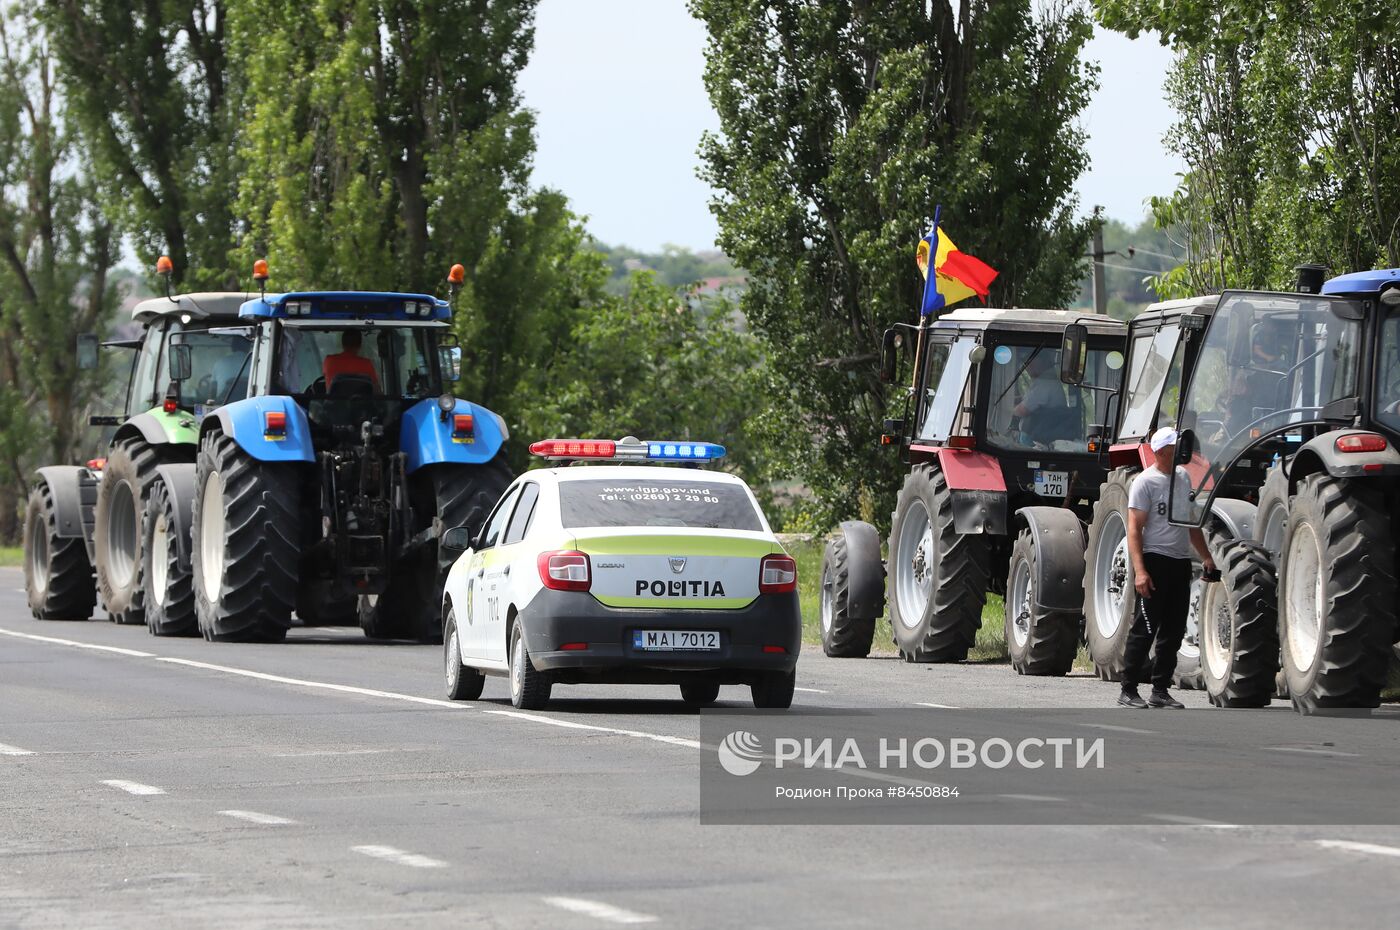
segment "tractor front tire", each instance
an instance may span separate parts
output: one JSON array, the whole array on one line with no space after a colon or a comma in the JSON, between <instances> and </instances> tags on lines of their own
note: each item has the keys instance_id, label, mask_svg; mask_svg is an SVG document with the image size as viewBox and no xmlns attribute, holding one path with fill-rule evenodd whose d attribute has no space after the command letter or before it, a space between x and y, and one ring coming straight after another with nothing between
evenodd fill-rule
<instances>
[{"instance_id":1,"label":"tractor front tire","mask_svg":"<svg viewBox=\"0 0 1400 930\"><path fill-rule=\"evenodd\" d=\"M1122 467L1110 471L1101 487L1088 531L1084 580L1085 637L1089 653L1099 678L1109 681L1121 680L1124 668L1124 653L1136 606L1133 572L1127 546L1128 496L1130 485L1140 469L1136 467Z\"/></svg>"},{"instance_id":2,"label":"tractor front tire","mask_svg":"<svg viewBox=\"0 0 1400 930\"><path fill-rule=\"evenodd\" d=\"M198 633L191 568L180 563L179 544L173 535L178 529L175 497L163 479L153 483L147 504L143 530L143 548L147 561L144 577L145 620L149 631L155 636L192 636Z\"/></svg>"},{"instance_id":3,"label":"tractor front tire","mask_svg":"<svg viewBox=\"0 0 1400 930\"><path fill-rule=\"evenodd\" d=\"M1285 678L1294 708L1305 714L1378 706L1381 687L1385 685L1394 637L1393 614L1397 600L1394 533L1383 498L1365 484L1316 473L1303 477L1290 503L1281 554L1278 590L1281 648Z\"/></svg>"},{"instance_id":4,"label":"tractor front tire","mask_svg":"<svg viewBox=\"0 0 1400 930\"><path fill-rule=\"evenodd\" d=\"M26 507L23 561L24 576L28 605L36 620L85 620L91 618L96 602L96 588L93 571L83 539L78 537L59 537L57 511L52 488L42 479L30 493Z\"/></svg>"},{"instance_id":5,"label":"tractor front tire","mask_svg":"<svg viewBox=\"0 0 1400 930\"><path fill-rule=\"evenodd\" d=\"M1070 671L1078 651L1081 615L1079 611L1054 610L1038 605L1036 582L1038 577L1037 552L1030 529L1022 529L1012 549L1004 614L1005 637L1012 666L1018 674L1038 676L1064 676Z\"/></svg>"},{"instance_id":6,"label":"tractor front tire","mask_svg":"<svg viewBox=\"0 0 1400 930\"><path fill-rule=\"evenodd\" d=\"M902 657L908 662L954 662L964 660L974 643L986 597L989 574L987 542L983 535L959 534L954 527L952 496L942 471L928 464L917 464L903 483L893 518L890 546L890 612L895 641Z\"/></svg>"},{"instance_id":7,"label":"tractor front tire","mask_svg":"<svg viewBox=\"0 0 1400 930\"><path fill-rule=\"evenodd\" d=\"M825 546L820 577L820 620L823 652L829 657L866 657L871 649L876 621L874 616L866 617L853 616L851 597L852 570L850 549L844 532L840 532ZM870 570L869 565L855 570ZM881 567L877 564L873 569L879 571Z\"/></svg>"},{"instance_id":8,"label":"tractor front tire","mask_svg":"<svg viewBox=\"0 0 1400 930\"><path fill-rule=\"evenodd\" d=\"M1208 698L1215 707L1267 707L1275 689L1275 678L1278 668L1277 580L1269 553L1263 544L1237 539L1224 545L1218 552L1222 581L1207 585L1199 615L1200 665Z\"/></svg>"},{"instance_id":9,"label":"tractor front tire","mask_svg":"<svg viewBox=\"0 0 1400 930\"><path fill-rule=\"evenodd\" d=\"M113 442L98 487L94 529L94 547L97 587L103 604L112 620L120 624L143 624L145 599L143 530L145 507L160 459L156 449L138 436Z\"/></svg>"},{"instance_id":10,"label":"tractor front tire","mask_svg":"<svg viewBox=\"0 0 1400 930\"><path fill-rule=\"evenodd\" d=\"M279 642L285 638L297 597L300 545L299 478L295 464L262 462L251 457L223 432L212 432L203 439L198 457L192 527L192 563L199 630L207 640Z\"/></svg>"}]
</instances>

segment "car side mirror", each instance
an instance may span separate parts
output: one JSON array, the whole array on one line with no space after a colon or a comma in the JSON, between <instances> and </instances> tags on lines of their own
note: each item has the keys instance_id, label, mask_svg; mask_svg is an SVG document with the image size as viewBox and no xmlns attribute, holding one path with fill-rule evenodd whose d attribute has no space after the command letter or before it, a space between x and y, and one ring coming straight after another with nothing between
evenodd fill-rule
<instances>
[{"instance_id":1,"label":"car side mirror","mask_svg":"<svg viewBox=\"0 0 1400 930\"><path fill-rule=\"evenodd\" d=\"M883 383L889 384L894 382L897 376L898 353L900 346L900 335L896 329L892 328L886 330L883 335L879 375L879 380Z\"/></svg>"},{"instance_id":2,"label":"car side mirror","mask_svg":"<svg viewBox=\"0 0 1400 930\"><path fill-rule=\"evenodd\" d=\"M169 351L168 358L168 371L171 381L182 382L189 379L192 375L192 348L186 344L173 343L168 346Z\"/></svg>"},{"instance_id":3,"label":"car side mirror","mask_svg":"<svg viewBox=\"0 0 1400 930\"><path fill-rule=\"evenodd\" d=\"M462 351L460 347L454 345L450 346L439 346L439 362L443 380L450 382L458 382L461 378L461 365Z\"/></svg>"},{"instance_id":4,"label":"car side mirror","mask_svg":"<svg viewBox=\"0 0 1400 930\"><path fill-rule=\"evenodd\" d=\"M454 551L463 551L474 546L475 540L467 526L457 526L448 529L444 532L441 542L443 548Z\"/></svg>"},{"instance_id":5,"label":"car side mirror","mask_svg":"<svg viewBox=\"0 0 1400 930\"><path fill-rule=\"evenodd\" d=\"M1087 364L1087 343L1088 331L1085 325L1076 323L1066 325L1062 339L1060 358L1060 379L1063 383L1076 386L1083 383Z\"/></svg>"},{"instance_id":6,"label":"car side mirror","mask_svg":"<svg viewBox=\"0 0 1400 930\"><path fill-rule=\"evenodd\" d=\"M98 366L99 339L95 333L83 333L76 336L76 358L77 368L82 371L95 370Z\"/></svg>"}]
</instances>

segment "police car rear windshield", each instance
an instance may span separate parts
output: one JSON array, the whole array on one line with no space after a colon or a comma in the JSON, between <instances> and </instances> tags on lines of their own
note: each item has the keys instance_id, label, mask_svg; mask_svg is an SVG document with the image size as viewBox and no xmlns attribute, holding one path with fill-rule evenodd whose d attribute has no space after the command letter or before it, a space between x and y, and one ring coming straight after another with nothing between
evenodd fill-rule
<instances>
[{"instance_id":1,"label":"police car rear windshield","mask_svg":"<svg viewBox=\"0 0 1400 930\"><path fill-rule=\"evenodd\" d=\"M562 523L565 528L655 526L760 531L762 526L758 512L744 489L736 484L653 480L588 480L565 480L559 484Z\"/></svg>"}]
</instances>

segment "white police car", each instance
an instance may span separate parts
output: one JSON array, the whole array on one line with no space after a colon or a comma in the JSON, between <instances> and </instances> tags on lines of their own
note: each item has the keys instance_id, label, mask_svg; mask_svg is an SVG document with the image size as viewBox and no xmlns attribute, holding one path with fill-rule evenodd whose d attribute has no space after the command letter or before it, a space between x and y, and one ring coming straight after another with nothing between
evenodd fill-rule
<instances>
[{"instance_id":1,"label":"white police car","mask_svg":"<svg viewBox=\"0 0 1400 930\"><path fill-rule=\"evenodd\" d=\"M696 706L714 702L721 684L748 684L756 707L786 708L791 704L801 633L795 565L771 531L748 486L737 477L717 471L656 466L661 463L706 463L725 454L721 445L692 442L642 442L630 437L622 440L549 440L532 444L531 454L562 462L638 463L556 467L530 471L513 481L474 540L462 526L445 533L444 546L465 549L448 574L443 595L445 680L450 699L479 698L486 675L509 675L513 705L536 710L547 703L554 683L678 683L683 700Z\"/></svg>"}]
</instances>

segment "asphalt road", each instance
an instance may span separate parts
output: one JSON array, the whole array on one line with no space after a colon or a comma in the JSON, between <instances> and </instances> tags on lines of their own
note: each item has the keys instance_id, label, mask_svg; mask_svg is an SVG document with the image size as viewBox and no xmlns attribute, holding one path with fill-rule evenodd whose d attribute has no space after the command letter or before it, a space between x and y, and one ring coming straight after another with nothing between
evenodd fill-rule
<instances>
[{"instance_id":1,"label":"asphalt road","mask_svg":"<svg viewBox=\"0 0 1400 930\"><path fill-rule=\"evenodd\" d=\"M43 623L29 618L18 570L0 568L0 927L294 927L413 926L602 927L629 922L678 927L1119 926L1146 920L1169 927L1392 926L1400 863L1400 826L1254 826L1219 822L1118 826L706 826L699 822L700 721L670 688L561 687L545 713L514 712L503 679L489 679L482 703L442 701L438 647L367 644L356 630L295 630L283 645L211 645L199 640L164 640L103 622ZM1150 731L1180 754L1238 751L1248 767L1269 764L1315 777L1333 771L1337 796L1390 807L1379 820L1400 820L1396 713L1387 708L1372 721L1304 722L1282 707L1254 713L1260 738L1234 747L1194 740L1189 724L1217 714L1188 693L1189 709L1162 726L1164 712L1121 711L1124 728ZM910 666L894 660L830 661L811 649L800 661L796 713L823 708L1048 708L1108 705L1116 689L1087 677L1025 680L998 666ZM720 700L736 709L749 705L746 689L725 688Z\"/></svg>"}]
</instances>

